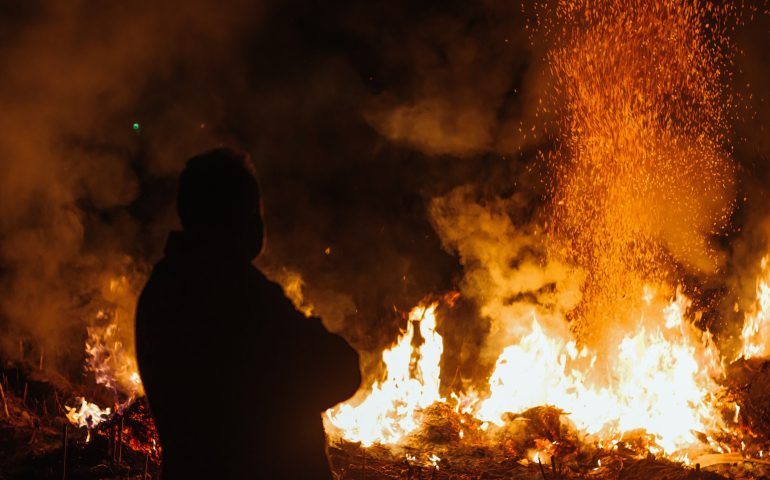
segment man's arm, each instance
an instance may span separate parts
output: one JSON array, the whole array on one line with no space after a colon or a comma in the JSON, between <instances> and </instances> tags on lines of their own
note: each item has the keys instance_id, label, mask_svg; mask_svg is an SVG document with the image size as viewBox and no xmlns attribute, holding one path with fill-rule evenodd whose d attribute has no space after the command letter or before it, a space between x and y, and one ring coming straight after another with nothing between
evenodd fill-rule
<instances>
[{"instance_id":1,"label":"man's arm","mask_svg":"<svg viewBox=\"0 0 770 480\"><path fill-rule=\"evenodd\" d=\"M307 387L302 391L318 405L319 411L323 411L351 397L359 389L361 378L358 353L341 337L326 330L320 319L315 317L307 318L297 312L296 323L296 349L299 359L298 365L299 381Z\"/></svg>"},{"instance_id":2,"label":"man's arm","mask_svg":"<svg viewBox=\"0 0 770 480\"><path fill-rule=\"evenodd\" d=\"M280 382L287 388L286 392L307 407L321 412L351 397L360 386L361 378L358 353L340 336L329 332L318 317L307 317L297 310L279 285L266 279L260 274L262 282L268 282L264 287L264 306L271 310L268 315L273 344L266 338L266 348L274 352L274 360L285 367L274 371L282 376Z\"/></svg>"}]
</instances>

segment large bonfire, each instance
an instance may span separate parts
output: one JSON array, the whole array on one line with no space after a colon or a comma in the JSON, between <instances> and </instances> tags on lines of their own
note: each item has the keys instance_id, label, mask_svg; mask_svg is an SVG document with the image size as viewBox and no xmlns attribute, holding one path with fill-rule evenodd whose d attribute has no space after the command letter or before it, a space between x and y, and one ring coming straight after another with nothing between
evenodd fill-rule
<instances>
[{"instance_id":1,"label":"large bonfire","mask_svg":"<svg viewBox=\"0 0 770 480\"><path fill-rule=\"evenodd\" d=\"M447 245L456 250L466 266L481 263L484 275L468 271L464 291L476 301L498 335L511 341L501 347L493 370L481 387L459 391L441 390L441 339L436 332L436 306L418 306L410 313L406 331L381 357L386 374L352 400L325 413L330 436L368 445L400 445L428 421L429 407L440 401L473 420L464 422L457 442L482 434L491 442L515 415L540 406L554 407L579 434L599 445L613 446L631 434L644 433L646 451L686 461L696 452L725 452L730 446L716 440L735 428L740 406L727 400L722 382L727 364L708 331L695 327L702 314L683 291L683 272L715 273L720 261L708 239L725 231L732 208L733 167L728 142L734 100L729 91L730 42L727 30L735 15L730 6L690 0L560 1L536 6L532 28L553 42L547 61L552 79L552 94L543 100L541 112L553 118L555 147L541 157L552 169L547 226L525 225L528 247L541 250L544 257L513 270L508 266L515 254L503 238L524 235L498 207L464 203L456 217L447 220L447 198L433 202L437 225ZM565 277L579 280L567 309L547 303L506 301L504 284L527 283L526 275L566 283ZM757 308L745 318L743 356L767 354L767 284L759 283ZM551 453L545 448L529 453L544 462ZM412 339L418 328L425 342L417 344Z\"/></svg>"}]
</instances>

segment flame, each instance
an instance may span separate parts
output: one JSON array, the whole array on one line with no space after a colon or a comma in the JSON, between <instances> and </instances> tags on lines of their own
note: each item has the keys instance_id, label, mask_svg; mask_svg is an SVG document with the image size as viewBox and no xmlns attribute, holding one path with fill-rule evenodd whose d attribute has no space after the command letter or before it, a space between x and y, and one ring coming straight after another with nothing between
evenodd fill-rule
<instances>
[{"instance_id":1,"label":"flame","mask_svg":"<svg viewBox=\"0 0 770 480\"><path fill-rule=\"evenodd\" d=\"M545 327L533 313L529 333L503 350L489 379L489 394L482 398L473 393L462 395L453 392L450 396L457 412L468 412L480 422L479 431L486 432L490 424L502 426L505 412L517 413L536 406L551 405L563 410L579 430L615 444L625 432L642 429L654 438L649 451L668 454L698 443L697 433L723 430L715 396L722 389L713 379L723 374L723 366L709 334L698 330L684 318L691 301L678 292L671 301L650 298L651 289L644 289L645 303L637 331L623 336L611 361L604 360L605 375L596 375L601 356L585 347L579 348L569 334L557 334ZM427 308L420 306L412 310L406 332L381 356L388 371L386 381L374 385L365 398L356 405L343 403L326 413L329 430L348 440L369 446L375 443L397 444L421 425L421 411L435 402L447 402L439 393L442 340L436 331L435 304ZM414 346L415 324L419 325L424 344ZM539 459L544 452L535 452Z\"/></svg>"},{"instance_id":2,"label":"flame","mask_svg":"<svg viewBox=\"0 0 770 480\"><path fill-rule=\"evenodd\" d=\"M564 410L579 429L606 439L618 438L624 432L643 428L654 437L667 454L697 442L695 433L717 429L719 415L709 399L719 388L709 373L720 373L722 369L709 338L700 337L682 318L690 300L680 295L656 313L662 326L648 329L642 325L636 333L627 335L620 341L614 360L606 366L610 371L608 384L597 382L591 374L596 367L598 355L585 348L578 350L573 340L549 335L534 315L530 332L518 344L507 347L499 357L490 380L490 396L481 402L477 415L479 419L501 425L504 413L521 411L541 405L552 405Z\"/></svg>"},{"instance_id":3,"label":"flame","mask_svg":"<svg viewBox=\"0 0 770 480\"><path fill-rule=\"evenodd\" d=\"M393 347L382 352L382 361L388 373L385 381L374 385L364 400L354 406L347 402L327 411L325 417L328 423L346 439L369 446L375 443L388 444L397 444L407 435L417 429L421 423L421 411L436 402L444 400L439 393L440 375L440 360L443 350L443 340L436 330L435 303L427 307L423 306L414 307L409 314L406 331L399 338ZM418 328L423 343L415 347L415 328Z\"/></svg>"},{"instance_id":4,"label":"flame","mask_svg":"<svg viewBox=\"0 0 770 480\"><path fill-rule=\"evenodd\" d=\"M102 385L114 394L114 412L121 413L138 398L144 395L143 385L140 377L132 343L132 330L121 329L121 324L126 325L125 319L131 319L128 323L133 326L133 310L125 305L124 299L134 298L128 278L123 275L106 280L103 290L106 299L113 303L113 308L98 311L92 326L88 327L85 348L86 357L85 370L93 373L96 384ZM72 424L89 429L86 442L91 438L90 430L109 418L113 411L110 407L103 409L95 403L90 402L83 397L79 397L80 408L66 406L66 417Z\"/></svg>"},{"instance_id":5,"label":"flame","mask_svg":"<svg viewBox=\"0 0 770 480\"><path fill-rule=\"evenodd\" d=\"M120 413L132 403L135 399L144 395L143 387L133 351L125 346L118 333L117 312L112 316L104 311L98 311L97 316L97 321L102 322L110 321L106 325L87 327L88 337L85 345L86 357L85 370L94 373L96 383L104 386L114 393L116 411ZM95 403L90 402L83 397L77 397L81 403L79 408L65 406L67 411L66 418L75 425L92 429L105 420L111 415L112 411L109 407L103 409ZM120 284L120 280L112 280L109 284L109 288L113 290ZM126 399L120 403L118 399L120 394L127 395ZM89 430L86 442L90 441L90 432Z\"/></svg>"},{"instance_id":6,"label":"flame","mask_svg":"<svg viewBox=\"0 0 770 480\"><path fill-rule=\"evenodd\" d=\"M86 370L94 373L96 383L112 390L117 399L119 393L129 397L122 402L116 401L118 405L118 410L122 410L132 403L135 399L144 395L143 387L133 351L125 345L119 333L117 319L113 318L111 322L103 326L96 326L88 327L88 336L85 347L87 356L86 363ZM97 316L97 320L104 321L110 318L106 312L100 311Z\"/></svg>"},{"instance_id":7,"label":"flame","mask_svg":"<svg viewBox=\"0 0 770 480\"><path fill-rule=\"evenodd\" d=\"M756 302L750 311L746 314L742 331L742 338L743 342L741 354L744 358L761 357L767 357L770 353L770 270L768 267L769 256L764 256L760 262L761 272L757 280L756 293Z\"/></svg>"},{"instance_id":8,"label":"flame","mask_svg":"<svg viewBox=\"0 0 770 480\"><path fill-rule=\"evenodd\" d=\"M549 457L548 456L545 452L537 451L539 450L534 450L532 451L531 452L530 459L532 463L541 464L549 463L545 460Z\"/></svg>"},{"instance_id":9,"label":"flame","mask_svg":"<svg viewBox=\"0 0 770 480\"><path fill-rule=\"evenodd\" d=\"M80 427L87 427L89 430L92 429L108 418L111 414L111 408L102 409L97 404L88 402L84 397L78 397L81 403L79 408L66 406L65 409L67 410L66 417L73 425ZM90 431L88 437L90 440Z\"/></svg>"}]
</instances>

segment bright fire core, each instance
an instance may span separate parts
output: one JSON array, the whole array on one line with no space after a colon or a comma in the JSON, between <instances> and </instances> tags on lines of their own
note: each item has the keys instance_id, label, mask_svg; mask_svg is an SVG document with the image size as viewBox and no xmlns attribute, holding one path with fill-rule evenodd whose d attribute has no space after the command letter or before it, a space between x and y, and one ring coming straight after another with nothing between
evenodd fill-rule
<instances>
[{"instance_id":1,"label":"bright fire core","mask_svg":"<svg viewBox=\"0 0 770 480\"><path fill-rule=\"evenodd\" d=\"M452 395L451 404L487 424L503 426L505 413L517 413L533 407L549 405L562 409L579 430L607 442L620 439L624 432L642 429L655 438L649 445L650 450L670 454L696 443L696 432L707 433L725 429L716 401L720 388L711 378L723 372L710 338L690 325L684 315L689 301L679 293L668 303L652 297L648 290L642 315L654 318L655 328L641 327L621 341L609 375L592 375L597 366L597 354L585 348L578 349L574 340L547 332L534 315L531 319L531 332L502 352L490 377L487 395ZM375 443L398 444L420 427L425 409L435 402L446 402L439 391L441 338L436 332L436 304L426 307L416 307L410 314L408 328L392 348L383 352L383 363L387 369L386 380L376 384L360 403L342 404L327 412L326 417L329 433L369 446ZM425 341L421 346L413 346L414 328L419 328Z\"/></svg>"}]
</instances>

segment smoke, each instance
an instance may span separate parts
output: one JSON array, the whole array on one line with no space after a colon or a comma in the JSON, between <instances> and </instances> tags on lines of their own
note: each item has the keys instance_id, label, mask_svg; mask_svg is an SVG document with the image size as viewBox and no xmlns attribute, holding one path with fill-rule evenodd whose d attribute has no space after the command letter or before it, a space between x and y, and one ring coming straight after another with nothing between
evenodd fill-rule
<instances>
[{"instance_id":1,"label":"smoke","mask_svg":"<svg viewBox=\"0 0 770 480\"><path fill-rule=\"evenodd\" d=\"M115 4L76 2L3 2L2 29L4 33L0 57L4 74L0 84L3 114L0 118L0 334L2 351L5 357L35 361L45 368L78 371L88 325L97 322L98 311L107 308L117 316L123 343L132 347L133 304L147 267L148 252L158 252L157 228L167 228L171 216L165 213L166 201L156 203L159 213L149 213L138 201L147 199L147 180L176 172L186 156L219 140L207 130L198 131L198 118L210 118L214 102L199 93L222 88L193 68L201 60L213 70L237 45L233 30L245 28L245 15L258 22L257 8L250 15L244 4L238 7L243 16L198 2L185 2L185 7L143 1ZM186 78L185 85L173 90L164 84ZM186 125L180 121L182 112L188 116Z\"/></svg>"},{"instance_id":2,"label":"smoke","mask_svg":"<svg viewBox=\"0 0 770 480\"><path fill-rule=\"evenodd\" d=\"M257 165L264 193L268 242L260 265L276 275L295 272L304 284L303 298L335 330L342 332L360 349L373 352L390 343L404 323L402 314L425 296L449 290L460 266L444 249L427 216L429 199L470 179L508 170L509 159L496 155L480 170L475 159L486 153L515 154L529 144L520 120L535 112L522 92L531 82L526 45L514 6L449 1L442 6L392 2L322 4L310 1L278 2L155 2L139 0L117 4L85 2L2 2L0 60L5 73L0 81L0 288L0 350L4 358L38 363L76 379L81 376L87 327L118 321L120 342L132 346L133 302L152 264L161 256L167 230L178 227L173 205L175 178L187 157L224 143L249 150Z\"/></svg>"},{"instance_id":3,"label":"smoke","mask_svg":"<svg viewBox=\"0 0 770 480\"><path fill-rule=\"evenodd\" d=\"M376 353L393 341L405 323L403 314L424 297L460 287L467 302L441 324L447 355L488 362L503 344L521 333L515 317L560 318L580 300L580 272L544 249L549 167L535 153L553 146L544 130L555 114L539 106L549 89L545 52L550 46L515 2L393 2L238 1L100 2L0 2L0 104L0 353L4 358L37 362L42 353L45 367L79 378L88 327L117 318L122 344L132 345L133 302L151 266L161 255L167 231L178 227L173 205L176 176L189 156L224 143L252 153L264 192L267 245L259 266L302 294L301 302L375 361Z\"/></svg>"},{"instance_id":4,"label":"smoke","mask_svg":"<svg viewBox=\"0 0 770 480\"><path fill-rule=\"evenodd\" d=\"M512 154L533 143L542 128L543 120L535 118L542 114L537 107L543 84L542 45L534 46L525 27L526 18L515 3L497 2L484 2L482 9L477 5L432 18L416 29L400 32L399 43L387 47L386 59L401 63L408 63L412 71L398 87L382 91L369 102L365 111L365 119L382 135L393 142L432 155L450 155L461 158L472 158L489 153Z\"/></svg>"},{"instance_id":5,"label":"smoke","mask_svg":"<svg viewBox=\"0 0 770 480\"><path fill-rule=\"evenodd\" d=\"M547 237L538 222L527 215L528 200L526 195L519 192L507 198L480 198L471 186L461 186L442 197L435 198L431 204L431 215L447 249L457 252L465 273L460 285L461 291L479 305L481 318L490 324L482 351L481 361L488 366L493 364L504 347L513 344L527 334L534 318L560 337L564 337L567 332L566 314L579 304L584 276L580 270L550 258Z\"/></svg>"}]
</instances>

